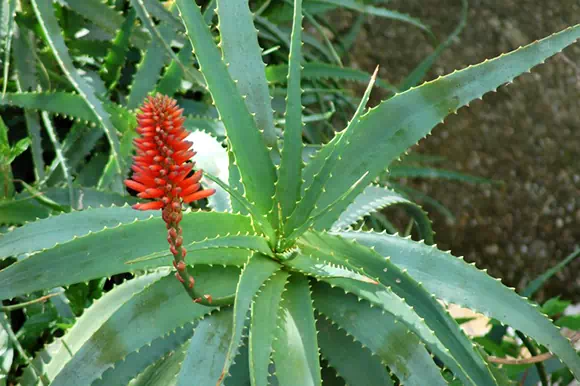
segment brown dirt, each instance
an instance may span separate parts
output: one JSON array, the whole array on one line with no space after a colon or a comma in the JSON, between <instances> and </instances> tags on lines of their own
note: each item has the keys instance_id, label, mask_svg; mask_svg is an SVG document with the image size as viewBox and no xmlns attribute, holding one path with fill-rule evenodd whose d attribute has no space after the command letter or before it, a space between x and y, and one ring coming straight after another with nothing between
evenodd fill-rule
<instances>
[{"instance_id":1,"label":"brown dirt","mask_svg":"<svg viewBox=\"0 0 580 386\"><path fill-rule=\"evenodd\" d=\"M432 213L439 246L476 263L506 283L521 289L532 279L573 251L580 242L580 68L580 43L551 58L547 63L520 77L510 86L506 86L463 109L435 128L432 135L420 142L417 151L446 156L443 167L506 182L503 186L470 185L440 180L406 181L443 203L458 217L454 224L446 223L442 216ZM428 75L428 80L511 50L580 22L580 4L576 1L499 0L485 1L471 0L467 26L459 38L439 59ZM351 55L351 65L372 71L377 64L381 65L380 76L396 84L433 49L422 32L406 24L369 16ZM455 28L461 9L461 0L392 0L387 4L389 8L411 14L429 24L438 38L443 39ZM579 258L555 279L551 280L542 295L546 297L561 293L578 301L580 296ZM348 26L353 17L347 11L332 15L334 25Z\"/></svg>"}]
</instances>

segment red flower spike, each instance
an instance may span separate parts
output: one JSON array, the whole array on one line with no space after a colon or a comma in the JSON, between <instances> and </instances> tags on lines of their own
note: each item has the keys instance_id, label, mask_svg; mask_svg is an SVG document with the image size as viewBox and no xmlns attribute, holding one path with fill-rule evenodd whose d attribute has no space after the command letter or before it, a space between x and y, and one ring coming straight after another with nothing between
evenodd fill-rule
<instances>
[{"instance_id":1,"label":"red flower spike","mask_svg":"<svg viewBox=\"0 0 580 386\"><path fill-rule=\"evenodd\" d=\"M199 182L202 176L201 169L191 174L194 163L189 161L195 154L190 148L192 144L185 140L189 133L182 127L185 119L182 115L183 111L172 98L158 94L146 99L137 118L138 126L136 130L141 136L133 141L137 151L132 168L134 172L132 179L125 180L125 185L138 193L138 197L152 199L153 201L135 204L133 208L139 210L162 210L162 218L167 223L169 248L174 257L174 266L177 270L176 276L193 300L209 306L212 297L208 295L201 297L193 290L195 281L186 268L185 260L186 250L183 246L182 231L179 224L182 218L182 204L206 198L215 193L214 189L202 190Z\"/></svg>"}]
</instances>

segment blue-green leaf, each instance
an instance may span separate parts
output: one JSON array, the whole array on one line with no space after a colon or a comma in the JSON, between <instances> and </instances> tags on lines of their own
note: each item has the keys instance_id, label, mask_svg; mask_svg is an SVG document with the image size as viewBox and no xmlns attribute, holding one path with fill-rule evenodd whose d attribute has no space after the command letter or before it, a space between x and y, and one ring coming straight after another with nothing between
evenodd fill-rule
<instances>
[{"instance_id":1,"label":"blue-green leaf","mask_svg":"<svg viewBox=\"0 0 580 386\"><path fill-rule=\"evenodd\" d=\"M278 181L276 187L276 200L282 215L282 223L286 220L294 210L299 199L302 182L302 150L303 146L302 135L303 128L302 113L301 69L302 55L301 51L302 41L302 0L294 0L294 12L289 56L288 83L286 101L284 139L284 145L282 150Z\"/></svg>"},{"instance_id":2,"label":"blue-green leaf","mask_svg":"<svg viewBox=\"0 0 580 386\"><path fill-rule=\"evenodd\" d=\"M322 355L336 371L338 375L344 379L349 385L383 385L392 386L393 384L386 366L367 348L363 347L360 343L347 335L345 331L340 329L323 317L319 317L316 323L318 332L318 339Z\"/></svg>"},{"instance_id":3,"label":"blue-green leaf","mask_svg":"<svg viewBox=\"0 0 580 386\"><path fill-rule=\"evenodd\" d=\"M273 356L276 369L276 376L281 386L294 385L302 385L306 386L321 385L320 365L315 323L308 279L304 275L292 274L282 296L282 301L280 305L278 326L279 330L273 346Z\"/></svg>"},{"instance_id":4,"label":"blue-green leaf","mask_svg":"<svg viewBox=\"0 0 580 386\"><path fill-rule=\"evenodd\" d=\"M195 330L194 334L189 343L186 354L179 371L176 375L177 380L176 385L180 386L195 385L214 385L220 376L222 369L222 365L226 358L229 341L232 335L233 316L232 307L218 311L200 321Z\"/></svg>"},{"instance_id":5,"label":"blue-green leaf","mask_svg":"<svg viewBox=\"0 0 580 386\"><path fill-rule=\"evenodd\" d=\"M220 43L224 59L228 66L228 70L232 78L236 80L236 85L240 94L245 96L245 102L249 110L254 116L258 129L262 131L266 145L277 151L277 137L274 126L270 95L265 73L265 65L262 59L262 50L258 42L257 31L253 23L253 17L247 0L217 0L217 12L219 17Z\"/></svg>"},{"instance_id":6,"label":"blue-green leaf","mask_svg":"<svg viewBox=\"0 0 580 386\"><path fill-rule=\"evenodd\" d=\"M235 162L239 168L242 182L245 188L245 194L250 202L254 203L260 214L265 216L269 211L271 223L275 224L276 211L272 211L276 174L266 146L253 118L227 69L226 64L222 61L220 52L214 42L208 26L204 22L199 7L193 2L185 0L175 0L200 65L200 67L227 132L229 144L235 157Z\"/></svg>"},{"instance_id":7,"label":"blue-green leaf","mask_svg":"<svg viewBox=\"0 0 580 386\"><path fill-rule=\"evenodd\" d=\"M313 298L316 309L334 322L338 327L343 329L381 358L395 374L402 384L420 386L427 385L446 385L436 365L423 344L404 324L400 323L391 315L358 300L355 296L342 293L337 289L331 289L329 285L316 283L313 290Z\"/></svg>"},{"instance_id":8,"label":"blue-green leaf","mask_svg":"<svg viewBox=\"0 0 580 386\"><path fill-rule=\"evenodd\" d=\"M269 280L265 282L259 293L256 296L251 308L251 320L249 330L249 362L250 378L252 386L268 385L269 367L271 360L272 346L276 331L277 312L280 306L281 296L288 279L289 273L283 270L279 270L271 276Z\"/></svg>"},{"instance_id":9,"label":"blue-green leaf","mask_svg":"<svg viewBox=\"0 0 580 386\"><path fill-rule=\"evenodd\" d=\"M0 271L0 300L43 289L52 288L125 272L171 265L171 258L149 260L134 264L126 264L126 262L156 253L168 251L165 224L160 217L123 224L79 237L31 255ZM188 243L216 237L220 235L253 232L250 218L245 216L212 212L193 212L184 214L181 224L184 230L183 236L187 250ZM248 252L242 248L198 250L187 257L188 264L205 263L240 265L247 260ZM75 266L80 268L71 270Z\"/></svg>"},{"instance_id":10,"label":"blue-green leaf","mask_svg":"<svg viewBox=\"0 0 580 386\"><path fill-rule=\"evenodd\" d=\"M102 103L97 97L94 90L86 81L75 68L67 48L55 15L52 2L44 0L32 0L33 7L42 29L46 40L62 70L94 115L107 136L111 147L111 158L119 175L119 180L123 172L124 164L120 152L120 145L116 130L109 116Z\"/></svg>"},{"instance_id":11,"label":"blue-green leaf","mask_svg":"<svg viewBox=\"0 0 580 386\"><path fill-rule=\"evenodd\" d=\"M408 200L397 193L387 188L373 185L369 185L340 216L338 220L333 224L332 228L338 230L347 228L365 216L381 209L395 205L399 205L408 211L417 224L420 236L428 244L433 244L433 232L430 221L426 212L418 205Z\"/></svg>"},{"instance_id":12,"label":"blue-green leaf","mask_svg":"<svg viewBox=\"0 0 580 386\"><path fill-rule=\"evenodd\" d=\"M255 254L250 257L248 262L242 270L236 291L236 296L234 306L234 317L230 342L224 360L223 368L217 382L217 386L222 384L233 361L241 341L243 331L252 300L264 282L274 274L281 266L276 262L259 254Z\"/></svg>"},{"instance_id":13,"label":"blue-green leaf","mask_svg":"<svg viewBox=\"0 0 580 386\"><path fill-rule=\"evenodd\" d=\"M574 349L553 324L530 303L518 295L511 289L504 286L497 280L460 259L432 247L393 235L358 232L344 232L339 235L347 239L355 240L365 245L372 246L380 255L389 257L391 262L402 269L406 269L411 276L422 283L426 289L442 300L469 308L494 318L519 330L533 338L539 343L544 345L557 355L565 363L576 376L580 376L580 361Z\"/></svg>"}]
</instances>

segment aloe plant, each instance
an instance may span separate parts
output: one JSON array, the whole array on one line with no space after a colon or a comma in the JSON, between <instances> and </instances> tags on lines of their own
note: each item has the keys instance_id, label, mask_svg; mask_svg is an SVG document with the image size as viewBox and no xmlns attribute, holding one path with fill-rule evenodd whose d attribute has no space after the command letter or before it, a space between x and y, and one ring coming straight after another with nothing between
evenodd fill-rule
<instances>
[{"instance_id":1,"label":"aloe plant","mask_svg":"<svg viewBox=\"0 0 580 386\"><path fill-rule=\"evenodd\" d=\"M0 272L0 300L129 272L133 277L106 292L78 317L64 335L46 346L27 366L20 384L87 385L215 385L320 385L322 381L362 385L402 384L409 385L495 385L508 383L504 374L446 311L449 303L465 306L513 327L555 354L580 380L580 359L571 344L535 305L463 259L436 248L430 224L421 208L390 190L373 184L382 172L451 113L527 71L579 39L580 26L572 27L512 52L399 93L371 109L365 108L376 79L375 72L348 126L304 163L301 75L304 62L302 51L302 1L294 0L283 136L277 139L261 52L247 0L217 0L220 44L216 43L200 9L192 0L177 0L169 11L145 0L134 0L133 5L147 32L124 23L116 13L92 15L104 30L122 27L114 43L120 53L127 44L164 46L170 39L183 39L182 44L193 49L199 72L188 56L165 52L175 66L162 82L187 79L208 88L224 129L228 170L220 176L207 171L203 181L210 180L217 192L208 198L213 210L186 210L181 216L182 241L170 234L171 251L166 244L165 216L116 205L88 209L76 207L77 195L86 194L71 187L72 200L53 199L46 217L6 232L0 239L0 257L18 259ZM119 181L127 175L137 119L131 109L101 99L71 61L50 0L31 0L33 11L57 64L79 94L64 92L6 93L3 103L65 115L95 124L108 139L110 151L98 185L119 189ZM384 233L353 231L349 225L379 208L396 204L406 205L415 218L422 241ZM109 55L103 77L110 86L118 79L117 56ZM150 17L154 9L177 29L158 27ZM188 253L177 258L175 268L184 285L173 277L172 256L179 245ZM71 7L101 7L98 3L66 1ZM162 205L141 203L136 208L159 209ZM150 122L139 121L138 132L143 134ZM145 191L144 197L159 197L157 190ZM15 46L25 50L28 42L16 40ZM96 190L97 200L105 201L104 192ZM17 78L27 74L21 62ZM135 83L130 93L143 93ZM65 170L67 159L63 156L59 165ZM153 71L144 64L137 71ZM185 128L198 126L185 120Z\"/></svg>"}]
</instances>

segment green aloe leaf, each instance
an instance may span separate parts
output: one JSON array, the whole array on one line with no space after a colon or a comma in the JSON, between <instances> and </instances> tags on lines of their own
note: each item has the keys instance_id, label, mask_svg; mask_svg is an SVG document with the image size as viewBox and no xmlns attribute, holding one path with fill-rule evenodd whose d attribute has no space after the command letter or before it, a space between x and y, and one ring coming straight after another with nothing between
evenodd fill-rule
<instances>
[{"instance_id":1,"label":"green aloe leaf","mask_svg":"<svg viewBox=\"0 0 580 386\"><path fill-rule=\"evenodd\" d=\"M298 254L298 255L289 260L284 261L284 265L293 271L308 275L320 280L325 280L339 278L349 279L366 283L378 284L376 281L366 276L353 271L341 265L328 262L313 256L306 256Z\"/></svg>"},{"instance_id":2,"label":"green aloe leaf","mask_svg":"<svg viewBox=\"0 0 580 386\"><path fill-rule=\"evenodd\" d=\"M26 29L17 26L14 37L14 64L17 88L19 92L34 90L38 84L38 80L36 74L36 60L34 57L34 48L32 47L34 39L34 35ZM45 175L40 121L38 115L31 111L25 110L24 113L28 134L31 140L31 148L36 181L42 180Z\"/></svg>"},{"instance_id":3,"label":"green aloe leaf","mask_svg":"<svg viewBox=\"0 0 580 386\"><path fill-rule=\"evenodd\" d=\"M31 255L11 265L0 272L0 300L39 290L80 282L124 272L170 265L172 258L150 260L134 264L125 264L129 261L168 250L165 224L159 216L148 219L120 225L113 228L108 228L79 237ZM204 212L193 212L184 214L181 225L185 231L183 237L186 243L201 241L221 235L253 232L251 221L248 217L226 213ZM247 259L248 250L233 248L221 249L199 250L188 256L187 263L192 264L198 263L240 265ZM82 269L71 270L67 268L78 264Z\"/></svg>"},{"instance_id":4,"label":"green aloe leaf","mask_svg":"<svg viewBox=\"0 0 580 386\"><path fill-rule=\"evenodd\" d=\"M283 270L279 270L271 276L269 280L265 282L260 291L256 295L251 307L251 318L249 330L249 362L250 378L252 386L268 385L269 367L271 360L272 347L276 332L276 328L277 314L280 307L281 298L290 273Z\"/></svg>"},{"instance_id":5,"label":"green aloe leaf","mask_svg":"<svg viewBox=\"0 0 580 386\"><path fill-rule=\"evenodd\" d=\"M234 362L230 368L229 374L224 383L225 386L250 386L249 361L249 355L247 346L248 344L248 340L249 339L245 338L239 351L240 351L236 357Z\"/></svg>"},{"instance_id":6,"label":"green aloe leaf","mask_svg":"<svg viewBox=\"0 0 580 386\"><path fill-rule=\"evenodd\" d=\"M450 170L435 168L411 166L394 166L389 169L389 177L394 178L421 178L444 179L465 182L475 184L487 184L500 183L496 181L485 178L470 175Z\"/></svg>"},{"instance_id":7,"label":"green aloe leaf","mask_svg":"<svg viewBox=\"0 0 580 386\"><path fill-rule=\"evenodd\" d=\"M363 175L368 173L359 187L328 214L316 222L315 229L328 229L357 195L393 161L428 133L448 115L456 111L461 107L504 84L510 82L516 77L573 43L580 37L580 25L568 29L499 57L434 80L395 96L385 101L362 117L360 124L354 127L350 142L333 172L333 176L326 185L326 191L316 205L323 207L337 199L349 187ZM328 155L339 140L339 134L314 157L304 170L305 188L311 184L315 175Z\"/></svg>"},{"instance_id":8,"label":"green aloe leaf","mask_svg":"<svg viewBox=\"0 0 580 386\"><path fill-rule=\"evenodd\" d=\"M160 39L152 38L143 54L140 62L137 67L137 71L134 76L127 102L127 108L132 110L139 107L150 92L154 90L161 76L161 70L170 62L170 58L167 54L165 48L160 40L169 38L175 34L170 25L165 24L160 27L158 32Z\"/></svg>"},{"instance_id":9,"label":"green aloe leaf","mask_svg":"<svg viewBox=\"0 0 580 386\"><path fill-rule=\"evenodd\" d=\"M385 365L368 348L364 347L342 330L323 317L319 317L316 322L318 334L318 339L322 355L336 371L338 375L351 385L383 385L392 386L393 384L389 373Z\"/></svg>"},{"instance_id":10,"label":"green aloe leaf","mask_svg":"<svg viewBox=\"0 0 580 386\"><path fill-rule=\"evenodd\" d=\"M317 200L325 189L325 186L331 175L333 169L345 148L348 144L349 139L349 135L344 135L330 153L322 165L320 170L316 172L312 182L304 191L301 198L292 214L288 220L286 234L290 234L297 228L306 222L308 218L316 207ZM354 115L349 123L349 127L357 125L366 108L376 77L378 70L378 66L369 83ZM345 132L349 133L353 131L348 129Z\"/></svg>"},{"instance_id":11,"label":"green aloe leaf","mask_svg":"<svg viewBox=\"0 0 580 386\"><path fill-rule=\"evenodd\" d=\"M0 325L0 385L5 386L7 385L7 379L11 369L14 356L14 348L12 347L12 343L10 339L7 331ZM4 317L4 315L1 316Z\"/></svg>"},{"instance_id":12,"label":"green aloe leaf","mask_svg":"<svg viewBox=\"0 0 580 386\"><path fill-rule=\"evenodd\" d=\"M288 84L286 100L284 139L284 145L282 150L278 181L276 187L276 200L282 215L281 221L285 222L295 208L300 198L300 192L302 181L302 170L303 166L302 157L303 142L302 137L303 128L302 115L301 67L302 57L301 49L302 43L302 0L295 0L289 58L289 63L287 79Z\"/></svg>"},{"instance_id":13,"label":"green aloe leaf","mask_svg":"<svg viewBox=\"0 0 580 386\"><path fill-rule=\"evenodd\" d=\"M194 334L189 343L186 355L176 376L177 380L176 385L182 386L193 385L213 385L220 376L222 369L222 365L226 359L228 344L232 334L233 316L232 307L214 313L200 321L195 330Z\"/></svg>"},{"instance_id":14,"label":"green aloe leaf","mask_svg":"<svg viewBox=\"0 0 580 386\"><path fill-rule=\"evenodd\" d=\"M120 177L123 173L124 167L124 163L120 154L120 145L116 130L102 102L98 99L94 90L80 74L74 65L64 41L57 19L54 13L52 2L43 0L31 0L36 15L42 28L45 38L62 70L82 98L98 120L99 124L107 136L111 147L111 159L119 175L117 183L120 183Z\"/></svg>"},{"instance_id":15,"label":"green aloe leaf","mask_svg":"<svg viewBox=\"0 0 580 386\"><path fill-rule=\"evenodd\" d=\"M82 16L113 36L121 29L124 21L124 17L112 7L105 2L98 0L87 0L83 1L69 0L60 0L58 1L76 13ZM147 33L135 26L130 38L131 43L141 49L145 49L148 39Z\"/></svg>"},{"instance_id":16,"label":"green aloe leaf","mask_svg":"<svg viewBox=\"0 0 580 386\"><path fill-rule=\"evenodd\" d=\"M310 287L307 277L293 273L290 277L281 301L278 319L278 333L273 346L273 356L276 367L276 376L280 385L321 385L321 379L319 359L319 351L317 341L315 321L313 312Z\"/></svg>"},{"instance_id":17,"label":"green aloe leaf","mask_svg":"<svg viewBox=\"0 0 580 386\"><path fill-rule=\"evenodd\" d=\"M4 0L1 5L0 20L2 24L0 28L0 43L2 46L2 51L3 55L2 59L3 65L3 85L2 94L5 93L8 85L10 64L11 48L15 28L15 14L17 6L16 0Z\"/></svg>"},{"instance_id":18,"label":"green aloe leaf","mask_svg":"<svg viewBox=\"0 0 580 386\"><path fill-rule=\"evenodd\" d=\"M446 385L437 366L418 337L409 331L407 327L388 314L377 308L371 308L366 302L360 302L355 296L344 293L325 284L317 284L313 287L313 298L316 309L357 340L381 358L385 365L389 367L403 384L420 386L427 385Z\"/></svg>"},{"instance_id":19,"label":"green aloe leaf","mask_svg":"<svg viewBox=\"0 0 580 386\"><path fill-rule=\"evenodd\" d=\"M427 348L441 360L451 369L458 374L465 372L459 362L451 355L449 351L441 342L425 322L405 300L393 292L392 288L380 283L367 283L360 281L356 281L335 277L321 277L320 280L341 288L347 293L352 293L382 310L390 314L395 318L404 324L426 344ZM331 258L334 264L338 264L341 262L339 258ZM308 256L313 259L317 259L319 257L313 256ZM465 378L470 379L467 375Z\"/></svg>"},{"instance_id":20,"label":"green aloe leaf","mask_svg":"<svg viewBox=\"0 0 580 386\"><path fill-rule=\"evenodd\" d=\"M130 353L149 343L155 339L208 314L213 308L194 304L175 277L169 275L157 281L133 296L110 316L74 354L71 360L67 362L54 378L52 385L82 385L89 384L97 378L109 367ZM196 278L196 284L203 293L213 293L216 298L233 294L238 270L231 268L219 268L197 267L192 273Z\"/></svg>"},{"instance_id":21,"label":"green aloe leaf","mask_svg":"<svg viewBox=\"0 0 580 386\"><path fill-rule=\"evenodd\" d=\"M275 224L275 211L270 212L273 207L274 185L276 178L275 170L262 136L259 131L253 118L228 71L226 65L221 58L221 54L214 42L208 27L204 22L200 10L195 3L184 0L176 1L182 19L186 27L188 35L198 59L200 67L222 120L227 130L228 140L241 176L241 180L245 188L245 194L250 202L255 203L256 209L264 216L269 212L271 222Z\"/></svg>"},{"instance_id":22,"label":"green aloe leaf","mask_svg":"<svg viewBox=\"0 0 580 386\"><path fill-rule=\"evenodd\" d=\"M368 84L373 76L363 71L350 68L345 68L325 63L312 62L304 63L303 68L301 73L302 79L315 80L331 79L353 81ZM282 64L280 65L271 65L266 68L266 74L267 78L270 83L284 83L287 81L288 65ZM395 93L397 89L383 80L377 78L377 85L382 88Z\"/></svg>"},{"instance_id":23,"label":"green aloe leaf","mask_svg":"<svg viewBox=\"0 0 580 386\"><path fill-rule=\"evenodd\" d=\"M67 189L59 188L50 188L38 195L27 192L20 193L12 200L0 200L0 223L19 224L30 222L50 216L51 214L69 210L69 193ZM91 207L118 205L119 206L136 203L134 197L122 196L116 193L98 190L91 188L73 188L73 193L76 198L74 205L74 209L83 209Z\"/></svg>"},{"instance_id":24,"label":"green aloe leaf","mask_svg":"<svg viewBox=\"0 0 580 386\"><path fill-rule=\"evenodd\" d=\"M257 32L253 22L253 17L247 0L217 0L217 11L219 18L220 43L224 59L228 66L228 70L232 78L236 80L236 85L240 94L245 96L245 102L249 110L254 116L258 129L262 131L266 145L277 152L277 137L274 126L271 99L265 73L265 65L262 59L262 48L259 46Z\"/></svg>"},{"instance_id":25,"label":"green aloe leaf","mask_svg":"<svg viewBox=\"0 0 580 386\"><path fill-rule=\"evenodd\" d=\"M189 243L184 243L183 246L187 249L188 253L193 253L215 249L227 250L228 248L232 248L259 252L269 256L274 256L263 236L256 234L245 234L229 235L225 235L221 235L215 238L208 238L201 241ZM147 261L162 259L166 259L172 256L171 252L167 251L162 251L154 253L132 260L126 262L126 264L135 264Z\"/></svg>"},{"instance_id":26,"label":"green aloe leaf","mask_svg":"<svg viewBox=\"0 0 580 386\"><path fill-rule=\"evenodd\" d=\"M35 365L42 368L47 377L51 380L57 375L71 358L71 353L77 352L91 337L94 333L98 331L109 318L136 294L142 291L151 284L161 279L168 272L158 272L150 274L143 275L115 287L101 298L97 300L76 320L74 325L63 338L57 339L42 350L34 360ZM36 384L36 379L31 368L27 368L21 380L23 385Z\"/></svg>"},{"instance_id":27,"label":"green aloe leaf","mask_svg":"<svg viewBox=\"0 0 580 386\"><path fill-rule=\"evenodd\" d=\"M141 0L143 5L149 13L157 19L161 21L169 23L175 31L181 32L185 32L184 26L176 15L166 9L163 3L155 0Z\"/></svg>"},{"instance_id":28,"label":"green aloe leaf","mask_svg":"<svg viewBox=\"0 0 580 386\"><path fill-rule=\"evenodd\" d=\"M177 55L179 60L172 60L171 64L166 69L157 85L156 92L171 96L176 93L181 89L182 80L184 77L184 72L182 67L193 68L194 58L192 51L191 43L187 41ZM211 131L210 132L215 133L215 131ZM158 2L154 0L156 4Z\"/></svg>"},{"instance_id":29,"label":"green aloe leaf","mask_svg":"<svg viewBox=\"0 0 580 386\"><path fill-rule=\"evenodd\" d=\"M412 17L408 15L398 12L379 7L364 5L354 0L312 0L313 3L329 4L364 13L370 15L382 17L394 20L402 21L413 25L430 33L430 29L418 19Z\"/></svg>"},{"instance_id":30,"label":"green aloe leaf","mask_svg":"<svg viewBox=\"0 0 580 386\"><path fill-rule=\"evenodd\" d=\"M46 111L51 113L86 121L96 122L95 115L79 95L65 92L38 93L34 92L25 92L23 93L6 93L2 98L0 103L3 105L20 107L25 109Z\"/></svg>"},{"instance_id":31,"label":"green aloe leaf","mask_svg":"<svg viewBox=\"0 0 580 386\"><path fill-rule=\"evenodd\" d=\"M255 254L250 257L248 262L242 270L236 291L236 295L233 313L234 318L229 346L226 353L222 370L216 385L222 384L237 353L248 314L252 301L258 292L260 288L274 273L280 269L280 265L274 261L259 254Z\"/></svg>"},{"instance_id":32,"label":"green aloe leaf","mask_svg":"<svg viewBox=\"0 0 580 386\"><path fill-rule=\"evenodd\" d=\"M573 261L580 256L580 249L577 249L572 253L564 258L564 259L554 266L550 268L538 277L530 282L526 287L522 293L523 297L531 297L553 276Z\"/></svg>"},{"instance_id":33,"label":"green aloe leaf","mask_svg":"<svg viewBox=\"0 0 580 386\"><path fill-rule=\"evenodd\" d=\"M121 360L115 363L114 367L110 368L103 373L100 378L91 384L91 386L125 386L134 378L145 370L148 366L157 361L169 353L172 353L179 350L180 346L185 342L190 340L194 332L194 325L189 323L166 336L160 337L152 341L150 345L145 346L136 351L131 353Z\"/></svg>"},{"instance_id":34,"label":"green aloe leaf","mask_svg":"<svg viewBox=\"0 0 580 386\"><path fill-rule=\"evenodd\" d=\"M357 232L343 232L341 236L373 247L382 256L389 256L391 262L401 268L407 270L409 274L424 285L426 289L442 300L475 310L490 316L523 332L551 350L565 363L576 376L580 376L580 360L572 346L547 317L539 312L537 307L518 295L514 290L504 286L497 280L460 259L438 249L395 236L384 234ZM503 299L499 303L496 299Z\"/></svg>"},{"instance_id":35,"label":"green aloe leaf","mask_svg":"<svg viewBox=\"0 0 580 386\"><path fill-rule=\"evenodd\" d=\"M446 358L454 358L458 365L453 361L449 361L445 364L453 369L457 376L461 377L465 384L493 384L494 380L485 362L456 322L430 292L425 289L420 282L387 259L383 258L371 249L339 237L321 233L310 232L300 239L299 246L304 253L330 260L334 257L336 262L375 278L382 284L391 289L399 297L404 299L424 321L443 345L448 349L450 355Z\"/></svg>"},{"instance_id":36,"label":"green aloe leaf","mask_svg":"<svg viewBox=\"0 0 580 386\"><path fill-rule=\"evenodd\" d=\"M183 63L182 63L180 58L173 50L171 46L171 40L179 41L181 40L181 36L177 34L175 26L170 23L163 23L159 29L157 28L149 11L143 0L130 0L139 17L145 27L152 37L152 41L155 41L165 53L165 55L170 57L181 69L186 79L195 84L204 85L203 78L199 71L192 66L187 66ZM171 2L170 7L173 13L174 9L174 6ZM162 32L166 30L166 34Z\"/></svg>"},{"instance_id":37,"label":"green aloe leaf","mask_svg":"<svg viewBox=\"0 0 580 386\"><path fill-rule=\"evenodd\" d=\"M138 211L125 207L121 208L112 207L77 211L55 216L29 223L10 232L0 236L0 258L4 258L34 252L53 247L57 244L69 241L76 237L81 237L94 232L139 220L143 220L153 217L153 213Z\"/></svg>"},{"instance_id":38,"label":"green aloe leaf","mask_svg":"<svg viewBox=\"0 0 580 386\"><path fill-rule=\"evenodd\" d=\"M185 357L189 342L189 340L172 352L169 353L148 367L141 373L129 382L127 386L155 386L159 385L170 386L175 386L177 382L176 375L181 370L181 365Z\"/></svg>"},{"instance_id":39,"label":"green aloe leaf","mask_svg":"<svg viewBox=\"0 0 580 386\"><path fill-rule=\"evenodd\" d=\"M125 62L127 53L129 49L131 33L133 29L135 21L135 13L133 10L129 10L119 30L116 35L104 61L100 73L109 90L114 89L120 77L122 68Z\"/></svg>"},{"instance_id":40,"label":"green aloe leaf","mask_svg":"<svg viewBox=\"0 0 580 386\"><path fill-rule=\"evenodd\" d=\"M412 217L416 223L421 237L428 244L433 244L433 232L430 221L426 212L418 205L408 200L397 193L387 188L373 185L369 185L340 216L338 220L333 224L332 228L338 230L348 228L363 217L381 209L395 205L401 205Z\"/></svg>"}]
</instances>

